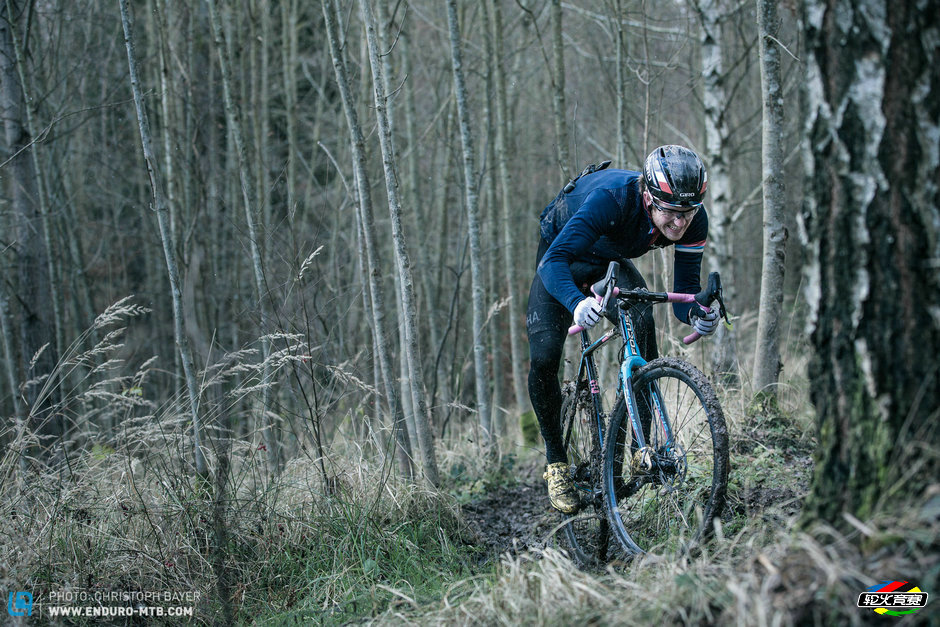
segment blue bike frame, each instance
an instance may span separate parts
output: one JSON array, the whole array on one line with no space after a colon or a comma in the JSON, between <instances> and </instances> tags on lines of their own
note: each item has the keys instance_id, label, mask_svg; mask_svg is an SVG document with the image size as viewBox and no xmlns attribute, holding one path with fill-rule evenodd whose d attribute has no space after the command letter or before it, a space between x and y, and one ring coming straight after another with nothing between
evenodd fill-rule
<instances>
[{"instance_id":1,"label":"blue bike frame","mask_svg":"<svg viewBox=\"0 0 940 627\"><path fill-rule=\"evenodd\" d=\"M623 395L638 448L646 448L646 443L642 427L639 422L639 413L633 389L633 372L648 363L640 354L636 340L632 319L626 311L619 309L620 335L625 339L620 367L618 383L618 392ZM617 328L612 328L592 343L586 329L581 329L581 357L577 381L586 372L594 408L594 418L597 422L597 427L601 446L603 451L605 431L603 403L597 378L597 369L593 356L594 352L618 335ZM653 384L651 391L654 412L658 415L663 426L667 446L671 447L673 435L669 419L661 403L658 386Z\"/></svg>"},{"instance_id":2,"label":"blue bike frame","mask_svg":"<svg viewBox=\"0 0 940 627\"><path fill-rule=\"evenodd\" d=\"M586 371L594 409L594 413L601 450L603 450L605 431L603 405L598 382L597 371L593 356L594 352L617 335L617 328L612 328L594 342L590 340L587 330L582 329L580 334L581 344L581 357L578 375L575 381L580 381Z\"/></svg>"}]
</instances>

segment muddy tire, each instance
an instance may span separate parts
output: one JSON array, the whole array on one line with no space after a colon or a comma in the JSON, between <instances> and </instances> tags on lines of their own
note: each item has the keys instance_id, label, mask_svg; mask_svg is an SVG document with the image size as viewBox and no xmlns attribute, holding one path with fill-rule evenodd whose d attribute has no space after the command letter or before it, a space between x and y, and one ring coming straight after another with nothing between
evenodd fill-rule
<instances>
[{"instance_id":1,"label":"muddy tire","mask_svg":"<svg viewBox=\"0 0 940 627\"><path fill-rule=\"evenodd\" d=\"M619 399L611 415L604 460L604 500L612 536L625 553L673 553L687 550L702 540L713 528L713 519L719 516L724 506L729 471L727 430L723 414L714 391L703 374L691 364L674 358L658 358L639 369L633 374L633 390L647 445L646 451L638 451L623 397ZM667 417L672 433L671 439L664 427L663 414Z\"/></svg>"}]
</instances>

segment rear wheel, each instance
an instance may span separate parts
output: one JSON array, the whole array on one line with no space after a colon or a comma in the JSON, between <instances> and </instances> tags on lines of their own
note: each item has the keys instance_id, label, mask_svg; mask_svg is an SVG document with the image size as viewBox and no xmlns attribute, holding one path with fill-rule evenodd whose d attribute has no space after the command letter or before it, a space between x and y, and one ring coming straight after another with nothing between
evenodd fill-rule
<instances>
[{"instance_id":1,"label":"rear wheel","mask_svg":"<svg viewBox=\"0 0 940 627\"><path fill-rule=\"evenodd\" d=\"M569 382L565 385L561 415L562 434L568 459L569 471L580 496L582 505L578 514L569 518L562 528L572 559L583 566L592 566L606 561L609 535L607 522L600 494L600 451L594 451L595 439L592 434L593 408L590 395L583 380L581 387Z\"/></svg>"},{"instance_id":2,"label":"rear wheel","mask_svg":"<svg viewBox=\"0 0 940 627\"><path fill-rule=\"evenodd\" d=\"M633 390L647 447L641 450L637 448L624 399L620 398L611 416L610 433L605 452L605 501L612 534L627 553L652 552L668 553L687 550L712 530L712 520L720 514L724 505L729 467L727 431L723 414L714 391L702 373L692 365L674 358L662 358L651 361L633 374Z\"/></svg>"}]
</instances>

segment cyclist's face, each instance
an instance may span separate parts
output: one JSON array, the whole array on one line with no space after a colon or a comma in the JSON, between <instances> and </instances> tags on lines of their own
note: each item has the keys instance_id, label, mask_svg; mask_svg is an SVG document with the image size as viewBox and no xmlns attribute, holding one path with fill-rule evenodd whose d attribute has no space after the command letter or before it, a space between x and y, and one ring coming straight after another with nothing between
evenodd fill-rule
<instances>
[{"instance_id":1,"label":"cyclist's face","mask_svg":"<svg viewBox=\"0 0 940 627\"><path fill-rule=\"evenodd\" d=\"M657 229L670 241L678 241L684 235L696 212L695 210L684 212L685 213L662 209L654 202L648 191L644 191L644 198L652 220Z\"/></svg>"}]
</instances>

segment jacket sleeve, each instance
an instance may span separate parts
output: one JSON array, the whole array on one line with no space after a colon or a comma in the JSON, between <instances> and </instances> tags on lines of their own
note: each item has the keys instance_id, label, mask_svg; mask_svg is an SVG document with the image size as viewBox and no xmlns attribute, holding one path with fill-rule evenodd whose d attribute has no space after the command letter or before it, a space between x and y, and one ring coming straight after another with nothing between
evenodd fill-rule
<instances>
[{"instance_id":1,"label":"jacket sleeve","mask_svg":"<svg viewBox=\"0 0 940 627\"><path fill-rule=\"evenodd\" d=\"M707 240L708 228L708 218L704 209L697 213L688 229L681 239L675 244L674 267L674 292L694 294L701 290L700 274L703 255ZM692 305L687 303L673 303L674 315L682 322L688 324Z\"/></svg>"},{"instance_id":2,"label":"jacket sleeve","mask_svg":"<svg viewBox=\"0 0 940 627\"><path fill-rule=\"evenodd\" d=\"M595 190L588 195L582 204L561 230L539 263L538 274L549 293L572 312L584 297L575 282L570 269L570 263L586 256L597 241L602 236L618 222L617 204L606 190Z\"/></svg>"}]
</instances>

